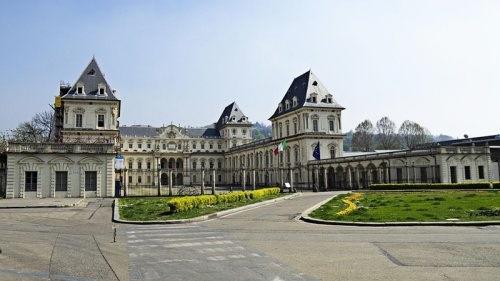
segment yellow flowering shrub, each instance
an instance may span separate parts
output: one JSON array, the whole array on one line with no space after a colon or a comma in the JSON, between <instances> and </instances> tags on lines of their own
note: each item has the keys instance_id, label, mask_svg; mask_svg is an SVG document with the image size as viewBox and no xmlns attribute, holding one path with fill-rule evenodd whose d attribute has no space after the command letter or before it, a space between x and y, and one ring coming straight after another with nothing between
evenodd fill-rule
<instances>
[{"instance_id":1,"label":"yellow flowering shrub","mask_svg":"<svg viewBox=\"0 0 500 281\"><path fill-rule=\"evenodd\" d=\"M242 201L246 199L254 199L265 196L278 194L280 192L280 188L267 188L253 191L245 191L235 192L224 194L208 195L192 196L178 197L171 200L167 203L169 207L172 212L180 212L190 210L196 208L204 207L208 205L214 205L224 203L230 203L235 202Z\"/></svg>"},{"instance_id":2,"label":"yellow flowering shrub","mask_svg":"<svg viewBox=\"0 0 500 281\"><path fill-rule=\"evenodd\" d=\"M346 197L341 201L344 203L348 206L347 208L343 210L336 213L338 215L345 215L355 210L356 210L357 206L356 205L353 201L358 200L361 196L361 194L359 193L354 193L351 195Z\"/></svg>"}]
</instances>

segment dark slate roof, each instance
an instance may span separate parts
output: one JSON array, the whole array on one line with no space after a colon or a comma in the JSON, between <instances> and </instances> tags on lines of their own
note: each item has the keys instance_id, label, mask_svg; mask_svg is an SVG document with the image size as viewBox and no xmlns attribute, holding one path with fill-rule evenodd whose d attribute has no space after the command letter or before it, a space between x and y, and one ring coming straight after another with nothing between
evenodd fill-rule
<instances>
[{"instance_id":1,"label":"dark slate roof","mask_svg":"<svg viewBox=\"0 0 500 281\"><path fill-rule=\"evenodd\" d=\"M498 135L493 135L477 137L468 138L460 139L456 139L444 141L440 141L435 143L431 143L432 145L449 146L468 146L473 144L477 146L485 146L487 143L489 146L494 145L500 145L500 134L496 134Z\"/></svg>"},{"instance_id":2,"label":"dark slate roof","mask_svg":"<svg viewBox=\"0 0 500 281\"><path fill-rule=\"evenodd\" d=\"M218 121L217 122L215 127L218 129L227 124L251 124L248 120L248 119L244 114L239 108L237 104L233 102L224 109ZM233 122L233 118L234 116L234 120Z\"/></svg>"},{"instance_id":3,"label":"dark slate roof","mask_svg":"<svg viewBox=\"0 0 500 281\"><path fill-rule=\"evenodd\" d=\"M154 127L147 125L135 125L133 126L123 126L119 127L120 134L121 136L142 137L156 137L162 133L162 127ZM213 127L207 128L192 128L182 129L182 134L186 135L192 138L220 138L220 134L218 130Z\"/></svg>"},{"instance_id":4,"label":"dark slate roof","mask_svg":"<svg viewBox=\"0 0 500 281\"><path fill-rule=\"evenodd\" d=\"M310 70L295 78L280 103L282 106L282 112L279 111L279 105L276 109L275 113L269 118L270 120L277 117L299 109L305 106L323 107L344 109L341 105L336 102L332 94L332 103L326 103L326 95L330 94L328 91L314 74ZM308 96L312 93L317 93L318 103L311 103ZM286 110L285 103L288 99L290 103L290 108ZM293 107L293 98L297 97L297 106Z\"/></svg>"},{"instance_id":5,"label":"dark slate roof","mask_svg":"<svg viewBox=\"0 0 500 281\"><path fill-rule=\"evenodd\" d=\"M187 134L188 136L192 138L220 138L220 135L219 130L218 130L214 128L188 128L187 130L186 128Z\"/></svg>"},{"instance_id":6,"label":"dark slate roof","mask_svg":"<svg viewBox=\"0 0 500 281\"><path fill-rule=\"evenodd\" d=\"M94 57L92 59L81 75L76 82L66 94L61 98L66 99L81 99L104 100L118 100L113 91L107 82L96 61ZM104 83L106 87L105 94L100 96L98 93L98 86L100 83ZM77 84L81 81L84 85L84 94L77 94Z\"/></svg>"},{"instance_id":7,"label":"dark slate roof","mask_svg":"<svg viewBox=\"0 0 500 281\"><path fill-rule=\"evenodd\" d=\"M125 136L150 137L153 137L161 133L161 129L156 127L152 127L148 125L149 126L123 126L119 127L120 135Z\"/></svg>"}]
</instances>

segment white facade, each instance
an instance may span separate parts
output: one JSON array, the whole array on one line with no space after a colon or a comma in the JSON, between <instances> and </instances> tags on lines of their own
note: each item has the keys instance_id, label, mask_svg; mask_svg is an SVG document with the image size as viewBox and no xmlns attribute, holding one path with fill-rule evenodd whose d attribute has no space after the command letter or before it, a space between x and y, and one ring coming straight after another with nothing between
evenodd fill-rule
<instances>
[{"instance_id":1,"label":"white facade","mask_svg":"<svg viewBox=\"0 0 500 281\"><path fill-rule=\"evenodd\" d=\"M10 143L7 155L7 198L82 197L106 197L115 196L115 182L120 181L127 190L142 188L220 185L254 188L258 186L282 186L286 181L296 189L349 189L366 188L372 183L418 182L441 183L493 181L498 175L498 162L492 162L490 147L431 147L419 150L370 153L355 156L343 155L342 108L312 72L308 71L295 79L270 118L272 125L272 137L252 142L252 124L235 103L228 105L213 126L208 128L195 128L172 125L159 127L143 126L118 126L121 102L105 80L94 58L73 86L61 87L60 104L56 101L56 142L32 144L20 143ZM114 165L117 154L124 156L124 169L116 170ZM286 149L278 153L274 152L280 143L286 144ZM314 159L313 152L318 145L320 160Z\"/></svg>"}]
</instances>

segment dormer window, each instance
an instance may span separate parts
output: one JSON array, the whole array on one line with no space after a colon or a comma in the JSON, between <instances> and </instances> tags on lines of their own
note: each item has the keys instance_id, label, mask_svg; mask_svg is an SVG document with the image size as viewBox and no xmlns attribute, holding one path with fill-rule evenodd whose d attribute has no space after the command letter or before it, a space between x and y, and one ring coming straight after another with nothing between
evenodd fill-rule
<instances>
[{"instance_id":1,"label":"dormer window","mask_svg":"<svg viewBox=\"0 0 500 281\"><path fill-rule=\"evenodd\" d=\"M104 96L106 91L106 85L103 83L99 83L98 88L98 95L100 96Z\"/></svg>"},{"instance_id":2,"label":"dormer window","mask_svg":"<svg viewBox=\"0 0 500 281\"><path fill-rule=\"evenodd\" d=\"M278 106L279 110L280 113L283 109L282 104L279 104L279 108Z\"/></svg>"},{"instance_id":3,"label":"dormer window","mask_svg":"<svg viewBox=\"0 0 500 281\"><path fill-rule=\"evenodd\" d=\"M292 105L293 103L293 105L291 106L296 107L298 102L297 101L297 97L293 97Z\"/></svg>"},{"instance_id":4,"label":"dormer window","mask_svg":"<svg viewBox=\"0 0 500 281\"><path fill-rule=\"evenodd\" d=\"M290 101L288 100L285 101L285 107L287 111L290 107Z\"/></svg>"},{"instance_id":5,"label":"dormer window","mask_svg":"<svg viewBox=\"0 0 500 281\"><path fill-rule=\"evenodd\" d=\"M78 82L76 85L76 94L82 94L86 93L84 91L84 84L82 82Z\"/></svg>"},{"instance_id":6,"label":"dormer window","mask_svg":"<svg viewBox=\"0 0 500 281\"><path fill-rule=\"evenodd\" d=\"M310 102L313 103L317 103L317 93L311 93L310 96Z\"/></svg>"},{"instance_id":7,"label":"dormer window","mask_svg":"<svg viewBox=\"0 0 500 281\"><path fill-rule=\"evenodd\" d=\"M326 94L326 102L330 104L334 101L333 100L332 95L328 94L327 96Z\"/></svg>"}]
</instances>

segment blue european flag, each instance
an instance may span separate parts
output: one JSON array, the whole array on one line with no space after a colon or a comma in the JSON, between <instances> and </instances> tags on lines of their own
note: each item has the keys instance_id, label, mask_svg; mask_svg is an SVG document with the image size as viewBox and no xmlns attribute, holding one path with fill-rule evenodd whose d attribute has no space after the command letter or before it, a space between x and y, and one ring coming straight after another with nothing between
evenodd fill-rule
<instances>
[{"instance_id":1,"label":"blue european flag","mask_svg":"<svg viewBox=\"0 0 500 281\"><path fill-rule=\"evenodd\" d=\"M315 147L313 152L313 156L316 160L320 160L320 153L319 140Z\"/></svg>"}]
</instances>

